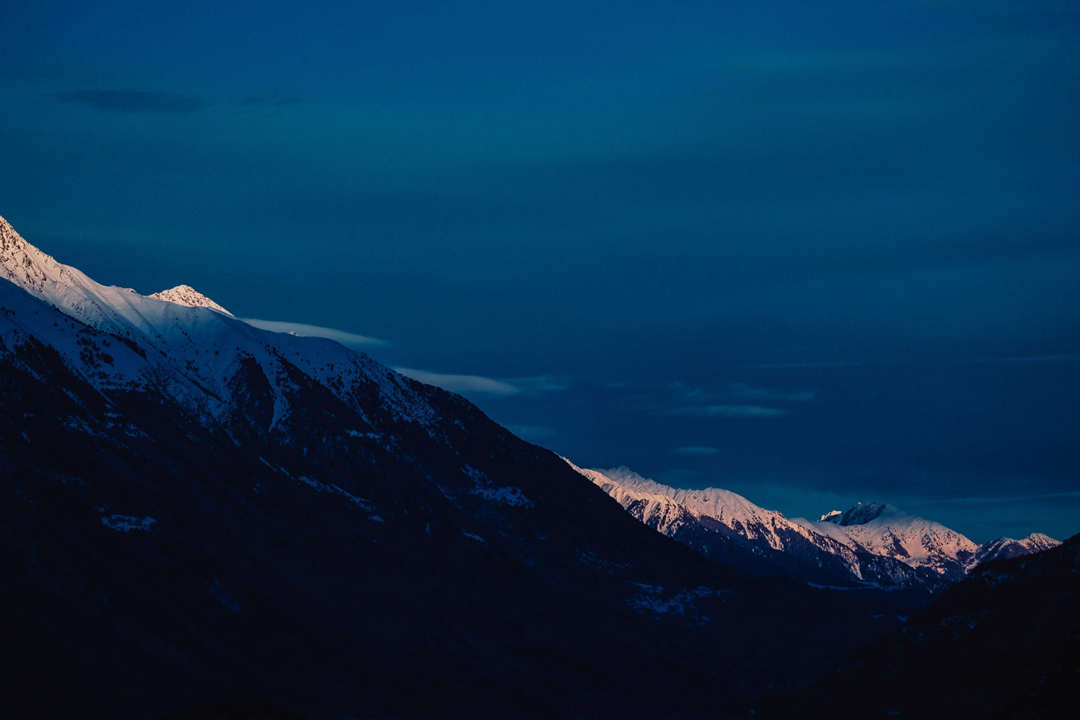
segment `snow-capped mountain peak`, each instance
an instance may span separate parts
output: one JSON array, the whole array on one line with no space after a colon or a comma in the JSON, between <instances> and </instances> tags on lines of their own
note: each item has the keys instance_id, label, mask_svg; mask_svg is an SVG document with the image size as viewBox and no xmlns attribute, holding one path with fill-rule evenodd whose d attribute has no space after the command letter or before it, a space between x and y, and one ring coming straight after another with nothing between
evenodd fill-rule
<instances>
[{"instance_id":1,"label":"snow-capped mountain peak","mask_svg":"<svg viewBox=\"0 0 1080 720\"><path fill-rule=\"evenodd\" d=\"M157 318L145 311L145 298L129 288L101 285L76 268L63 264L25 240L6 220L0 217L0 276L69 316L100 330L130 339L154 329Z\"/></svg>"},{"instance_id":2,"label":"snow-capped mountain peak","mask_svg":"<svg viewBox=\"0 0 1080 720\"><path fill-rule=\"evenodd\" d=\"M1027 537L1019 540L1007 537L1003 537L992 540L980 546L976 554L976 563L980 564L994 560L1016 557L1050 549L1061 544L1060 541L1041 533L1032 533Z\"/></svg>"},{"instance_id":3,"label":"snow-capped mountain peak","mask_svg":"<svg viewBox=\"0 0 1080 720\"><path fill-rule=\"evenodd\" d=\"M433 414L407 380L363 354L326 339L297 337L258 329L232 316L226 309L186 285L145 297L130 288L101 285L76 268L62 264L23 239L6 220L0 219L0 279L10 281L16 288L0 288L8 294L17 288L83 324L122 340L133 353L122 362L115 352L91 352L79 343L66 343L62 353L98 387L158 387L196 414L217 417L230 413L238 375L253 361L270 388L274 410L270 428L290 412L288 397L295 392L296 383L290 376L296 369L319 383L344 402L354 404L357 398L374 391L382 398L383 406L399 418L427 424ZM49 323L31 328L38 332L48 332Z\"/></svg>"},{"instance_id":4,"label":"snow-capped mountain peak","mask_svg":"<svg viewBox=\"0 0 1080 720\"><path fill-rule=\"evenodd\" d=\"M149 297L188 307L201 307L210 309L232 317L232 313L208 297L186 284L181 285L149 295Z\"/></svg>"},{"instance_id":5,"label":"snow-capped mountain peak","mask_svg":"<svg viewBox=\"0 0 1080 720\"><path fill-rule=\"evenodd\" d=\"M978 546L965 536L938 523L911 515L893 506L882 503L860 503L841 513L829 512L817 523L803 522L805 526L830 537L854 549L897 559L914 568L926 568L942 576L958 579L973 565Z\"/></svg>"},{"instance_id":6,"label":"snow-capped mountain peak","mask_svg":"<svg viewBox=\"0 0 1080 720\"><path fill-rule=\"evenodd\" d=\"M1038 549L1033 551L1040 551L1061 545L1061 541L1042 533L1031 533L1028 537L1020 541L1034 548Z\"/></svg>"}]
</instances>

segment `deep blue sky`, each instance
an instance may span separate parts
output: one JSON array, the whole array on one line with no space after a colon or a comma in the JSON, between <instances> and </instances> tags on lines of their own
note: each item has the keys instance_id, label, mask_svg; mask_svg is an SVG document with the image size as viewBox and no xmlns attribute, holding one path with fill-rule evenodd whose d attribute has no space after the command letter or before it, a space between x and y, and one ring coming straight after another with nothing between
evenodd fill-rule
<instances>
[{"instance_id":1,"label":"deep blue sky","mask_svg":"<svg viewBox=\"0 0 1080 720\"><path fill-rule=\"evenodd\" d=\"M235 3L37 2L6 8L0 55L0 212L38 246L102 280L147 292L184 282L195 286L241 316L326 326L386 340L368 351L392 365L477 379L445 378L501 422L585 465L620 465L680 486L725 486L791 515L812 515L859 500L884 500L948 523L978 539L1044 530L1061 537L1080 530L1080 192L1080 5L1073 0L883 0L879 2L561 2Z\"/></svg>"}]
</instances>

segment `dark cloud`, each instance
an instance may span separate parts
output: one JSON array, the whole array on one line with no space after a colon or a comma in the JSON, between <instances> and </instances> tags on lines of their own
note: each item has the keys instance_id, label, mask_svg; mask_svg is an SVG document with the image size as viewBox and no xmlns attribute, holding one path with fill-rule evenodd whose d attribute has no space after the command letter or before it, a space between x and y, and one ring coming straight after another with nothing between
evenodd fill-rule
<instances>
[{"instance_id":1,"label":"dark cloud","mask_svg":"<svg viewBox=\"0 0 1080 720\"><path fill-rule=\"evenodd\" d=\"M202 99L178 93L170 92L135 90L95 90L81 89L58 93L57 97L63 102L90 107L99 110L114 112L158 114L185 114L197 111L207 106L207 102Z\"/></svg>"}]
</instances>

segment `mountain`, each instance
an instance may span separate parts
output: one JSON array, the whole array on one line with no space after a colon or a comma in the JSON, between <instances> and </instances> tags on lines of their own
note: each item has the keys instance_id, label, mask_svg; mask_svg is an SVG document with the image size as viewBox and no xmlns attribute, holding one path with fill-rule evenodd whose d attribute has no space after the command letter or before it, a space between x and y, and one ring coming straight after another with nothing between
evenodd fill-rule
<instances>
[{"instance_id":1,"label":"mountain","mask_svg":"<svg viewBox=\"0 0 1080 720\"><path fill-rule=\"evenodd\" d=\"M901 630L863 649L805 690L746 710L745 716L770 718L835 717L836 707L857 708L859 717L978 718L1043 718L1067 716L1075 698L1075 680L1080 668L1080 614L1077 610L1080 593L1080 534L1054 547L1024 556L987 561L939 596L925 610L910 618Z\"/></svg>"},{"instance_id":2,"label":"mountain","mask_svg":"<svg viewBox=\"0 0 1080 720\"><path fill-rule=\"evenodd\" d=\"M431 425L436 418L418 385L379 364L332 341L262 331L236 319L211 300L184 285L147 298L128 288L103 286L76 269L59 263L25 241L0 217L0 276L86 327L104 333L96 335L65 321L62 327L55 321L43 330L67 362L98 390L122 389L128 391L155 389L206 423L223 422L228 433L268 431L292 414L292 403L310 382L357 411L362 398L374 401L371 409L387 419ZM361 414L354 432L363 434L378 420ZM26 297L16 297L11 302L26 307ZM42 308L28 309L27 313L41 318ZM41 332L40 322L32 330Z\"/></svg>"},{"instance_id":3,"label":"mountain","mask_svg":"<svg viewBox=\"0 0 1080 720\"><path fill-rule=\"evenodd\" d=\"M917 587L932 590L940 587L940 580L935 575L910 566L899 559L883 555L851 542L845 535L835 539L830 532L820 532L798 521L790 520L778 512L761 508L740 495L722 489L686 490L673 488L644 478L625 468L600 471L580 468L571 463L572 467L611 496L634 517L650 527L695 549L714 560L753 574L789 576L820 584L858 585L888 588Z\"/></svg>"},{"instance_id":4,"label":"mountain","mask_svg":"<svg viewBox=\"0 0 1080 720\"><path fill-rule=\"evenodd\" d=\"M979 547L963 535L940 524L911 515L886 504L861 502L846 511L835 510L822 515L817 523L798 518L788 519L779 512L763 509L741 496L723 489L686 490L673 488L644 478L624 467L605 471L584 469L570 463L572 467L614 498L630 514L648 526L695 549L714 560L753 574L792 576L813 583L938 590L958 580L983 559L1029 553L1052 547L1057 541L1038 533L1021 542L1004 538Z\"/></svg>"},{"instance_id":5,"label":"mountain","mask_svg":"<svg viewBox=\"0 0 1080 720\"><path fill-rule=\"evenodd\" d=\"M816 589L786 579L748 577L720 566L644 526L555 454L517 438L458 395L405 378L364 355L327 340L260 331L185 290L146 297L130 289L104 286L36 249L0 219L0 554L7 671L0 681L8 713L30 717L150 717L239 704L317 718L509 715L527 717L634 715L725 717L738 701L804 682L861 645L898 627L898 610L890 598Z\"/></svg>"},{"instance_id":6,"label":"mountain","mask_svg":"<svg viewBox=\"0 0 1080 720\"><path fill-rule=\"evenodd\" d=\"M880 556L894 558L916 569L929 571L949 581L959 580L981 563L1000 558L1016 557L1056 547L1061 542L1043 534L1035 533L1022 540L1001 537L978 546L963 535L938 523L911 515L890 505L878 503L859 503L846 511L834 510L822 516L819 522L797 521L807 527L827 535L857 550L862 550Z\"/></svg>"},{"instance_id":7,"label":"mountain","mask_svg":"<svg viewBox=\"0 0 1080 720\"><path fill-rule=\"evenodd\" d=\"M1038 533L1032 533L1027 537L1019 540L1003 537L985 543L978 548L975 559L976 565L1000 559L1009 559L1050 549L1061 544L1061 542L1044 534Z\"/></svg>"},{"instance_id":8,"label":"mountain","mask_svg":"<svg viewBox=\"0 0 1080 720\"><path fill-rule=\"evenodd\" d=\"M835 511L825 514L817 524L799 520L804 527L828 536L855 550L863 550L877 556L896 559L916 569L925 569L947 580L959 580L974 563L978 546L965 536L938 523L908 514L892 506L879 503L859 503L844 512Z\"/></svg>"}]
</instances>

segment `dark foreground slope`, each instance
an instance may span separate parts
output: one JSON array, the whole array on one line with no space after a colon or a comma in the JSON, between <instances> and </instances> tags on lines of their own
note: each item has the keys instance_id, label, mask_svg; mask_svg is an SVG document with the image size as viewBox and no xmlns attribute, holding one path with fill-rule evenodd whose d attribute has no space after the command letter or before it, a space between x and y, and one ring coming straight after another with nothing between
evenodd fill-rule
<instances>
[{"instance_id":1,"label":"dark foreground slope","mask_svg":"<svg viewBox=\"0 0 1080 720\"><path fill-rule=\"evenodd\" d=\"M977 567L968 578L946 590L931 606L905 624L901 631L862 651L805 691L769 706L759 717L833 717L837 708L856 709L860 717L955 718L1040 718L1071 717L1075 711L1076 684L1080 677L1080 534L1053 549L1032 555L993 561Z\"/></svg>"},{"instance_id":2,"label":"dark foreground slope","mask_svg":"<svg viewBox=\"0 0 1080 720\"><path fill-rule=\"evenodd\" d=\"M412 382L409 386L426 419L422 424L384 408L376 385L359 381L346 400L267 345L262 362L241 354L229 370L227 412L209 420L153 382L105 389L90 384L54 346L77 342L84 364L105 366L148 353L136 343L85 326L0 282L1 322L9 323L0 352L0 609L5 619L2 690L5 707L25 717L156 717L238 698L316 717L398 717L439 715L724 717L738 701L806 680L865 641L895 628L895 614L869 595L820 591L789 581L743 579L643 526L558 457L511 435L458 396ZM271 394L267 365L285 396Z\"/></svg>"}]
</instances>

